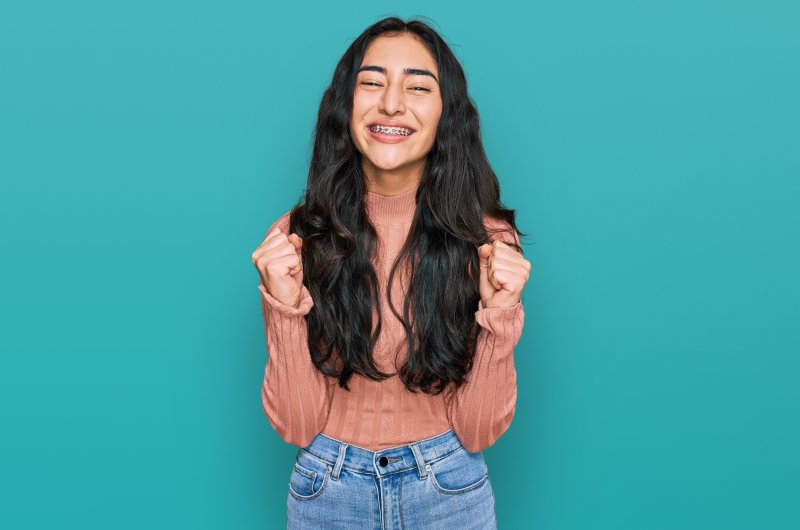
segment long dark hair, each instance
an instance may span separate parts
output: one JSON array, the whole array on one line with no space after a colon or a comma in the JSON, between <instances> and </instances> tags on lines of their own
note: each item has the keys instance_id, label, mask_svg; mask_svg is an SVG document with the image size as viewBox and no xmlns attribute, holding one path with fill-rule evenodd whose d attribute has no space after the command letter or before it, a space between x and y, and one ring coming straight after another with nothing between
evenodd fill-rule
<instances>
[{"instance_id":1,"label":"long dark hair","mask_svg":"<svg viewBox=\"0 0 800 530\"><path fill-rule=\"evenodd\" d=\"M355 372L378 382L394 375L380 371L372 357L384 317L378 309L377 327L373 322L373 308L380 307L378 279L372 261L378 246L377 234L368 217L365 202L366 184L361 165L361 153L356 149L349 131L356 77L368 44L381 34L411 33L421 40L437 63L443 108L437 131L416 195L416 210L407 238L390 270L386 295L394 315L403 322L409 350L406 361L397 373L407 389L437 395L451 383L455 389L463 384L472 366L479 331L474 317L480 300L477 247L489 241L484 215L518 234L514 210L504 208L499 199L499 182L488 161L482 145L478 113L467 91L467 82L461 65L439 34L421 20L388 17L374 23L353 41L338 63L320 104L304 201L292 207L289 229L303 239L302 251L304 282L315 303L306 317L308 345L313 363L324 374L338 379L339 386L349 391L348 381ZM404 262L410 279L400 314L391 302L391 287L400 264Z\"/></svg>"}]
</instances>

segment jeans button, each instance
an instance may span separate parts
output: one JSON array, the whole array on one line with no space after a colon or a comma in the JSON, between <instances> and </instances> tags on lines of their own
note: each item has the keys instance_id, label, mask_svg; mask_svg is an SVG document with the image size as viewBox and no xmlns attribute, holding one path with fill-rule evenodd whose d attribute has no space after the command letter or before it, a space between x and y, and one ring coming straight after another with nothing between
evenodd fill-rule
<instances>
[{"instance_id":1,"label":"jeans button","mask_svg":"<svg viewBox=\"0 0 800 530\"><path fill-rule=\"evenodd\" d=\"M385 456L381 456L379 460L379 464L383 467L387 466L388 464L388 458Z\"/></svg>"}]
</instances>

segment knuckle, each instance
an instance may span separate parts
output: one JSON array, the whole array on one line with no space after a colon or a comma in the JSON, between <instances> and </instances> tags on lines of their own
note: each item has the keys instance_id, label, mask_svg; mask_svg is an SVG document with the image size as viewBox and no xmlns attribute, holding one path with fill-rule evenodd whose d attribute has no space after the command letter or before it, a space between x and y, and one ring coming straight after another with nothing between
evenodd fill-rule
<instances>
[{"instance_id":1,"label":"knuckle","mask_svg":"<svg viewBox=\"0 0 800 530\"><path fill-rule=\"evenodd\" d=\"M277 268L274 261L270 260L263 264L263 266L264 270L271 274L275 274L277 272Z\"/></svg>"}]
</instances>

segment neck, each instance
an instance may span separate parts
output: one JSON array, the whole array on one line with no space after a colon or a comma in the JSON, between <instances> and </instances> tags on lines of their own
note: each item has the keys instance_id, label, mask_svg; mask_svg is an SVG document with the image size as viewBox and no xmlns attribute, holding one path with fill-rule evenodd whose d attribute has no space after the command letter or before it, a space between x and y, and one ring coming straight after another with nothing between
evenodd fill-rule
<instances>
[{"instance_id":1,"label":"neck","mask_svg":"<svg viewBox=\"0 0 800 530\"><path fill-rule=\"evenodd\" d=\"M418 188L425 166L425 160L418 161L411 166L406 166L392 170L386 170L378 168L371 164L365 157L362 169L365 176L365 183L366 189L370 192L385 196L392 196L399 195Z\"/></svg>"},{"instance_id":2,"label":"neck","mask_svg":"<svg viewBox=\"0 0 800 530\"><path fill-rule=\"evenodd\" d=\"M416 194L419 186L416 183L413 188L401 193L393 195L385 195L372 191L367 191L364 196L364 201L367 213L373 224L378 225L393 225L410 223L414 216L416 209Z\"/></svg>"}]
</instances>

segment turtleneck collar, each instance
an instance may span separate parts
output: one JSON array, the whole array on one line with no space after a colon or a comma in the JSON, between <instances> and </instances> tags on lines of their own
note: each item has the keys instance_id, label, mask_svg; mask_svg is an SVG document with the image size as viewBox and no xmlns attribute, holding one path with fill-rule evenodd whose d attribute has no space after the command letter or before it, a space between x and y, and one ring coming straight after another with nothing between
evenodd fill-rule
<instances>
[{"instance_id":1,"label":"turtleneck collar","mask_svg":"<svg viewBox=\"0 0 800 530\"><path fill-rule=\"evenodd\" d=\"M397 195L389 196L379 194L375 192L366 191L364 198L367 212L371 220L375 224L400 224L412 221L416 208L416 196L418 186L413 189Z\"/></svg>"}]
</instances>

